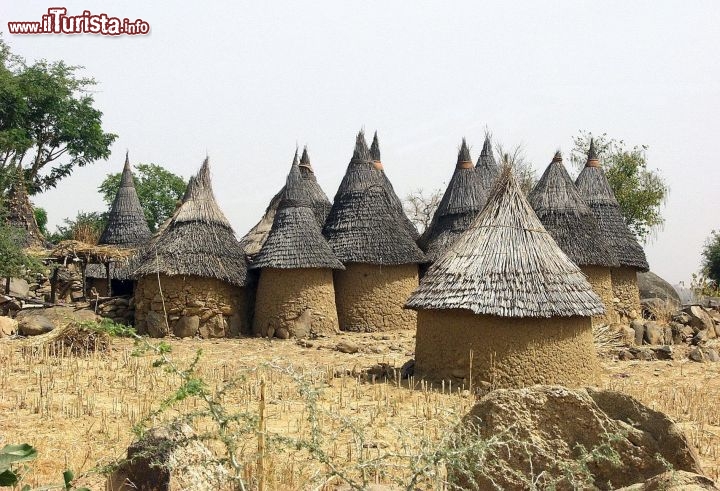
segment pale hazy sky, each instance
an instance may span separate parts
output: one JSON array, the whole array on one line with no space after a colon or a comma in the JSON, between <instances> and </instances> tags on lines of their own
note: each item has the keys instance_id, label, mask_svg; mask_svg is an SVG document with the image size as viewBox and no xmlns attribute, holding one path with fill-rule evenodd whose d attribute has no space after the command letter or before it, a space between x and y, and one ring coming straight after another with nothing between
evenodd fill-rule
<instances>
[{"instance_id":1,"label":"pale hazy sky","mask_svg":"<svg viewBox=\"0 0 720 491\"><path fill-rule=\"evenodd\" d=\"M1 31L15 52L29 59L44 58L81 65L100 82L95 97L107 130L119 134L109 161L78 170L55 189L34 199L48 210L51 228L78 212L106 209L96 188L108 172L120 172L127 148L133 162L156 162L185 177L195 172L207 152L211 159L216 197L240 237L258 220L272 195L283 185L296 144L307 144L319 181L331 200L349 161L358 128L379 132L386 171L400 197L414 189L444 186L452 173L460 140L466 136L477 159L486 126L505 146L523 145L527 157L541 173L559 147L569 155L573 135L582 129L623 139L631 145L647 143L649 164L667 179L672 190L664 211L666 226L645 248L652 269L672 283L689 278L699 267L701 245L712 229L718 227L720 167L715 161L720 133L720 2L536 1L515 2L377 1L193 2L192 6L170 1L3 2ZM7 20L38 20L52 6L64 6L72 16L84 11L147 21L152 29L148 36L47 35L25 36L7 34Z\"/></svg>"}]
</instances>

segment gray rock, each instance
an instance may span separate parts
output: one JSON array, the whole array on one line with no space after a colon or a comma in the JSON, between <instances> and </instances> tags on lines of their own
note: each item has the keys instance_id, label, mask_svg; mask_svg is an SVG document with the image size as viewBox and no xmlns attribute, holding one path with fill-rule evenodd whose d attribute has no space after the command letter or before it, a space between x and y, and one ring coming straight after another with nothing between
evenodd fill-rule
<instances>
[{"instance_id":1,"label":"gray rock","mask_svg":"<svg viewBox=\"0 0 720 491\"><path fill-rule=\"evenodd\" d=\"M707 491L719 490L714 484L712 480L702 475L685 471L670 470L649 479L642 483L635 484L617 489L616 491Z\"/></svg>"},{"instance_id":2,"label":"gray rock","mask_svg":"<svg viewBox=\"0 0 720 491\"><path fill-rule=\"evenodd\" d=\"M709 337L715 337L714 322L712 319L702 306L694 305L683 309L684 312L689 315L690 319L689 325L690 325L700 330L710 330L713 331L708 333Z\"/></svg>"},{"instance_id":3,"label":"gray rock","mask_svg":"<svg viewBox=\"0 0 720 491\"><path fill-rule=\"evenodd\" d=\"M10 295L24 297L28 297L30 290L30 286L26 280L19 278L12 278L10 282ZM4 287L6 283L2 282L3 287L2 292L5 293Z\"/></svg>"},{"instance_id":4,"label":"gray rock","mask_svg":"<svg viewBox=\"0 0 720 491\"><path fill-rule=\"evenodd\" d=\"M699 347L693 347L690 351L688 355L689 359L696 362L702 362L706 361L705 356L702 349Z\"/></svg>"},{"instance_id":5,"label":"gray rock","mask_svg":"<svg viewBox=\"0 0 720 491\"><path fill-rule=\"evenodd\" d=\"M186 337L194 337L198 333L200 317L198 316L183 316L178 320L173 329L175 336L183 338Z\"/></svg>"},{"instance_id":6,"label":"gray rock","mask_svg":"<svg viewBox=\"0 0 720 491\"><path fill-rule=\"evenodd\" d=\"M720 356L719 356L717 351L713 348L704 348L703 350L707 361L712 362L716 362L720 361Z\"/></svg>"},{"instance_id":7,"label":"gray rock","mask_svg":"<svg viewBox=\"0 0 720 491\"><path fill-rule=\"evenodd\" d=\"M634 330L635 334L635 344L639 346L643 344L644 333L645 329L644 322L640 320L633 320L629 326Z\"/></svg>"},{"instance_id":8,"label":"gray rock","mask_svg":"<svg viewBox=\"0 0 720 491\"><path fill-rule=\"evenodd\" d=\"M280 339L285 340L289 339L290 337L290 333L288 329L284 327L279 327L275 332L275 336Z\"/></svg>"},{"instance_id":9,"label":"gray rock","mask_svg":"<svg viewBox=\"0 0 720 491\"><path fill-rule=\"evenodd\" d=\"M200 325L199 329L200 337L203 338L221 338L226 337L227 327L227 323L223 315L219 314L212 317Z\"/></svg>"},{"instance_id":10,"label":"gray rock","mask_svg":"<svg viewBox=\"0 0 720 491\"><path fill-rule=\"evenodd\" d=\"M673 321L686 325L689 325L691 321L691 317L686 313L681 311L673 315Z\"/></svg>"},{"instance_id":11,"label":"gray rock","mask_svg":"<svg viewBox=\"0 0 720 491\"><path fill-rule=\"evenodd\" d=\"M161 338L169 335L169 328L164 315L162 313L151 310L147 313L145 326L148 336L155 338Z\"/></svg>"},{"instance_id":12,"label":"gray rock","mask_svg":"<svg viewBox=\"0 0 720 491\"><path fill-rule=\"evenodd\" d=\"M631 346L635 344L635 330L628 326L621 326L618 330L621 336L622 342L625 346Z\"/></svg>"},{"instance_id":13,"label":"gray rock","mask_svg":"<svg viewBox=\"0 0 720 491\"><path fill-rule=\"evenodd\" d=\"M357 344L351 341L344 340L339 342L336 347L337 351L344 353L351 354L356 353L360 350Z\"/></svg>"},{"instance_id":14,"label":"gray rock","mask_svg":"<svg viewBox=\"0 0 720 491\"><path fill-rule=\"evenodd\" d=\"M659 345L664 344L664 328L654 321L647 321L645 324L644 340L651 345Z\"/></svg>"},{"instance_id":15,"label":"gray rock","mask_svg":"<svg viewBox=\"0 0 720 491\"><path fill-rule=\"evenodd\" d=\"M703 345L707 343L709 337L707 332L708 331L704 330L702 331L698 331L694 336L692 339L692 344L697 345Z\"/></svg>"},{"instance_id":16,"label":"gray rock","mask_svg":"<svg viewBox=\"0 0 720 491\"><path fill-rule=\"evenodd\" d=\"M31 316L27 316L18 321L18 329L21 334L27 336L34 336L47 333L53 330L55 326L51 320L42 315L35 315Z\"/></svg>"},{"instance_id":17,"label":"gray rock","mask_svg":"<svg viewBox=\"0 0 720 491\"><path fill-rule=\"evenodd\" d=\"M640 272L637 275L637 280L640 297L640 300L657 298L663 301L668 301L680 305L680 297L674 288L664 279L652 272L649 271L644 273Z\"/></svg>"}]
</instances>

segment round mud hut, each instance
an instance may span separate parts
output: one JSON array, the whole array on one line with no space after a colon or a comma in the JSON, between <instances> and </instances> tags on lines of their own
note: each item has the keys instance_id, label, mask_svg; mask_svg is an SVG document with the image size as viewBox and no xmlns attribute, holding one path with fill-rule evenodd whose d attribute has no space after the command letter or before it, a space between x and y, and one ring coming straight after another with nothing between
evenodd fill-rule
<instances>
[{"instance_id":1,"label":"round mud hut","mask_svg":"<svg viewBox=\"0 0 720 491\"><path fill-rule=\"evenodd\" d=\"M381 171L384 184L388 195L391 200L394 211L400 217L401 223L413 239L417 240L419 236L417 229L405 212L402 202L395 192L391 182L387 176L382 162L378 136L376 131L373 136L373 140L370 147L370 156L376 169Z\"/></svg>"},{"instance_id":2,"label":"round mud hut","mask_svg":"<svg viewBox=\"0 0 720 491\"><path fill-rule=\"evenodd\" d=\"M230 224L218 206L212 191L209 163L207 157L199 172L191 179L183 201L161 233L153 239L140 260L134 275L138 280L135 293L136 327L139 333L146 333L153 337L161 337L171 334L181 337L199 336L205 338L227 337L249 332L247 325L245 287L247 272L245 257Z\"/></svg>"},{"instance_id":3,"label":"round mud hut","mask_svg":"<svg viewBox=\"0 0 720 491\"><path fill-rule=\"evenodd\" d=\"M641 309L637 276L637 272L647 272L649 268L644 251L624 221L619 205L599 161L593 140L591 140L586 164L576 180L578 190L594 214L602 234L606 238L611 251L619 262L619 266L611 268L611 276L614 299L613 305L619 321L626 322L641 315Z\"/></svg>"},{"instance_id":4,"label":"round mud hut","mask_svg":"<svg viewBox=\"0 0 720 491\"><path fill-rule=\"evenodd\" d=\"M270 231L260 251L255 257L251 267L260 270L256 296L253 328L254 334L266 337L278 337L284 339L291 337L303 338L311 335L336 333L339 329L333 282L333 270L341 270L345 268L335 256L322 233L306 188L309 181L302 177L296 154Z\"/></svg>"},{"instance_id":5,"label":"round mud hut","mask_svg":"<svg viewBox=\"0 0 720 491\"><path fill-rule=\"evenodd\" d=\"M616 321L613 307L613 294L611 278L611 268L619 267L619 262L614 256L605 237L600 230L594 215L583 199L563 164L561 155L558 150L540 179L528 196L528 200L545 228L564 252L583 271L596 294L600 297L605 307L605 314L593 317L593 324L610 324Z\"/></svg>"},{"instance_id":6,"label":"round mud hut","mask_svg":"<svg viewBox=\"0 0 720 491\"><path fill-rule=\"evenodd\" d=\"M431 267L407 303L407 307L418 311L415 359L415 375L432 380L452 380L456 383L487 382L495 388L514 388L540 384L559 384L569 386L582 386L593 382L599 374L599 364L593 340L591 316L603 314L604 306L578 267L565 255L539 221L508 167L503 171L486 206L467 231Z\"/></svg>"},{"instance_id":7,"label":"round mud hut","mask_svg":"<svg viewBox=\"0 0 720 491\"><path fill-rule=\"evenodd\" d=\"M438 259L467 229L486 204L487 195L480 181L480 174L475 170L465 138L463 138L454 172L430 224L418 241L419 246L425 253L427 262L431 263Z\"/></svg>"},{"instance_id":8,"label":"round mud hut","mask_svg":"<svg viewBox=\"0 0 720 491\"><path fill-rule=\"evenodd\" d=\"M424 255L404 225L390 196L382 173L372 161L362 130L358 135L353 155L336 195L323 232L335 255L347 269L333 272L339 323L341 330L362 332L383 331L415 328L416 318L415 312L404 310L403 305L418 283L418 264L424 262Z\"/></svg>"},{"instance_id":9,"label":"round mud hut","mask_svg":"<svg viewBox=\"0 0 720 491\"><path fill-rule=\"evenodd\" d=\"M331 208L331 204L327 196L318 183L309 156L306 145L299 162L300 176L304 183L300 192L305 193L304 198L311 203L311 208L319 227L322 228ZM273 225L274 217L285 192L284 186L271 200L262 218L240 241L246 256L252 261L255 255L259 253Z\"/></svg>"},{"instance_id":10,"label":"round mud hut","mask_svg":"<svg viewBox=\"0 0 720 491\"><path fill-rule=\"evenodd\" d=\"M147 223L134 183L128 152L126 152L125 161L119 187L109 212L107 223L98 241L99 245L111 245L125 249L141 249L147 245L152 235ZM89 264L86 269L87 285L96 289L100 294L115 295L131 294L133 290L133 282L131 275L137 255L125 262L112 262L107 265Z\"/></svg>"},{"instance_id":11,"label":"round mud hut","mask_svg":"<svg viewBox=\"0 0 720 491\"><path fill-rule=\"evenodd\" d=\"M500 171L499 167L496 162L493 152L490 135L486 133L483 147L476 165L476 170L479 175L479 179L486 195L490 194L495 183L499 175Z\"/></svg>"}]
</instances>

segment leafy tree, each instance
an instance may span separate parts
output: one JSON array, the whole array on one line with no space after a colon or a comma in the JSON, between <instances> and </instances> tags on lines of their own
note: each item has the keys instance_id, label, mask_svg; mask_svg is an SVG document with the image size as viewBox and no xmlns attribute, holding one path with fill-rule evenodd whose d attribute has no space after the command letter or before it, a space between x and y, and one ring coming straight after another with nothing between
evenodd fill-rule
<instances>
[{"instance_id":1,"label":"leafy tree","mask_svg":"<svg viewBox=\"0 0 720 491\"><path fill-rule=\"evenodd\" d=\"M0 259L0 277L5 278L20 277L24 276L28 272L40 270L41 266L37 260L26 254L23 248L24 238L24 230L7 225L4 220L0 220Z\"/></svg>"},{"instance_id":2,"label":"leafy tree","mask_svg":"<svg viewBox=\"0 0 720 491\"><path fill-rule=\"evenodd\" d=\"M88 244L97 244L107 222L107 216L105 213L80 211L74 219L64 218L64 225L59 225L54 233L49 236L49 240L54 243L57 243L64 240L76 240L84 242Z\"/></svg>"},{"instance_id":3,"label":"leafy tree","mask_svg":"<svg viewBox=\"0 0 720 491\"><path fill-rule=\"evenodd\" d=\"M618 140L608 137L606 133L595 137L590 132L582 131L574 139L574 147L571 154L571 161L579 170L585 165L590 138L594 138L595 144L602 167L606 173L608 181L617 199L626 223L640 241L645 241L648 235L662 226L664 222L661 211L669 192L669 187L659 171L648 168L646 153L648 147L644 145L628 148L623 140Z\"/></svg>"},{"instance_id":4,"label":"leafy tree","mask_svg":"<svg viewBox=\"0 0 720 491\"><path fill-rule=\"evenodd\" d=\"M102 113L94 107L94 100L89 91L97 83L93 78L83 77L77 73L84 67L66 65L63 61L51 62L40 60L28 65L22 58L12 54L8 45L0 37L0 192L5 193L18 169L22 171L28 194L33 194L55 187L60 180L71 174L76 166L84 166L110 156L110 146L117 136L102 129Z\"/></svg>"},{"instance_id":5,"label":"leafy tree","mask_svg":"<svg viewBox=\"0 0 720 491\"><path fill-rule=\"evenodd\" d=\"M47 212L44 208L40 207L33 207L33 212L39 229L43 236L48 236L47 225L48 219Z\"/></svg>"},{"instance_id":6,"label":"leafy tree","mask_svg":"<svg viewBox=\"0 0 720 491\"><path fill-rule=\"evenodd\" d=\"M713 230L708 238L707 238L702 251L702 268L705 275L717 285L720 285L720 232Z\"/></svg>"},{"instance_id":7,"label":"leafy tree","mask_svg":"<svg viewBox=\"0 0 720 491\"><path fill-rule=\"evenodd\" d=\"M174 212L178 200L183 196L187 183L183 178L156 164L151 163L136 165L137 172L132 174L140 202L143 207L148 225L153 232ZM110 207L120 187L121 173L109 174L99 187L105 201Z\"/></svg>"}]
</instances>

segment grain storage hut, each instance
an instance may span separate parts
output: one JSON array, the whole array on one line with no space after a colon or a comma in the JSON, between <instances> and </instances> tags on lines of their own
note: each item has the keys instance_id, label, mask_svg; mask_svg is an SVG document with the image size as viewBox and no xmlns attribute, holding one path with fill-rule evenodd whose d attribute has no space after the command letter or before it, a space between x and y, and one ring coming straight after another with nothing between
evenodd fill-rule
<instances>
[{"instance_id":1,"label":"grain storage hut","mask_svg":"<svg viewBox=\"0 0 720 491\"><path fill-rule=\"evenodd\" d=\"M331 204L318 182L310 161L307 147L304 147L299 164L300 174L303 181L303 186L299 191L303 193L310 202L313 213L320 228L323 226L331 208ZM284 186L271 200L262 218L240 241L244 251L250 260L260 251L272 227L274 217L284 193Z\"/></svg>"},{"instance_id":2,"label":"grain storage hut","mask_svg":"<svg viewBox=\"0 0 720 491\"><path fill-rule=\"evenodd\" d=\"M495 182L497 179L500 172L499 166L497 164L493 152L490 135L486 134L482 150L479 157L476 165L476 169L479 175L481 185L485 191L486 195L489 195Z\"/></svg>"},{"instance_id":3,"label":"grain storage hut","mask_svg":"<svg viewBox=\"0 0 720 491\"><path fill-rule=\"evenodd\" d=\"M134 183L128 154L126 151L125 162L121 176L120 184L109 213L107 223L101 235L98 243L102 245L112 245L120 248L135 249L140 249L146 246L152 235L148 226ZM107 265L89 264L86 270L86 276L89 286L95 287L100 294L128 294L133 292L133 282L131 274L136 259L132 258L127 263L112 262ZM108 284L108 272L110 277L110 284Z\"/></svg>"},{"instance_id":4,"label":"grain storage hut","mask_svg":"<svg viewBox=\"0 0 720 491\"><path fill-rule=\"evenodd\" d=\"M390 197L381 172L372 162L364 135L361 131L357 137L355 149L345 175L336 194L332 208L322 232L339 260L347 269L334 272L337 309L340 329L350 331L383 331L397 329L415 329L416 313L403 309L403 305L418 283L418 263L423 262L424 256L407 230L403 225Z\"/></svg>"},{"instance_id":5,"label":"grain storage hut","mask_svg":"<svg viewBox=\"0 0 720 491\"><path fill-rule=\"evenodd\" d=\"M568 257L579 267L586 276L596 294L601 298L605 307L605 315L593 317L593 324L609 324L615 321L613 306L613 295L610 269L619 265L605 237L601 232L594 215L583 199L563 164L561 154L557 152L542 176L529 195L528 200L545 228Z\"/></svg>"},{"instance_id":6,"label":"grain storage hut","mask_svg":"<svg viewBox=\"0 0 720 491\"><path fill-rule=\"evenodd\" d=\"M432 380L465 378L468 383L471 366L473 382L487 381L497 387L519 387L537 384L585 385L597 378L599 366L593 341L591 316L603 314L603 305L580 270L561 250L537 218L510 171L507 167L502 173L486 206L470 227L429 270L407 303L407 307L418 311L415 374Z\"/></svg>"},{"instance_id":7,"label":"grain storage hut","mask_svg":"<svg viewBox=\"0 0 720 491\"><path fill-rule=\"evenodd\" d=\"M394 210L400 218L402 224L414 240L417 240L419 235L417 229L410 219L407 216L405 212L401 201L395 192L392 184L386 174L382 163L378 137L377 132L375 132L370 149L370 155L376 169L381 171L384 184L386 187L387 192L392 202L392 206Z\"/></svg>"},{"instance_id":8,"label":"grain storage hut","mask_svg":"<svg viewBox=\"0 0 720 491\"><path fill-rule=\"evenodd\" d=\"M454 172L429 226L417 242L425 253L427 262L432 263L442 255L469 226L477 215L483 208L487 200L487 195L480 181L480 176L473 164L465 139L463 139L458 155Z\"/></svg>"},{"instance_id":9,"label":"grain storage hut","mask_svg":"<svg viewBox=\"0 0 720 491\"><path fill-rule=\"evenodd\" d=\"M619 262L619 266L611 268L611 276L614 298L620 300L613 304L619 320L624 321L640 316L641 310L639 292L637 281L637 272L647 272L649 268L644 251L624 221L616 198L600 165L593 141L591 141L586 165L575 181L580 193L593 212L603 235L609 244L610 249Z\"/></svg>"},{"instance_id":10,"label":"grain storage hut","mask_svg":"<svg viewBox=\"0 0 720 491\"><path fill-rule=\"evenodd\" d=\"M333 269L341 270L345 268L336 257L323 235L313 210L308 190L304 189L310 182L302 177L296 154L270 231L259 253L255 257L251 268L260 269L252 331L263 336L286 338L291 337L306 337L311 334L329 334L339 331L333 280Z\"/></svg>"},{"instance_id":11,"label":"grain storage hut","mask_svg":"<svg viewBox=\"0 0 720 491\"><path fill-rule=\"evenodd\" d=\"M135 293L136 325L138 332L160 337L173 333L177 336L225 337L246 332L246 301L244 291L247 269L244 255L228 221L217 205L211 186L209 162L207 158L197 175L191 180L182 204L176 211L160 236L155 237L143 256L134 274L138 281Z\"/></svg>"}]
</instances>

